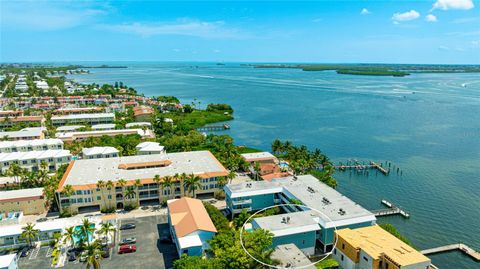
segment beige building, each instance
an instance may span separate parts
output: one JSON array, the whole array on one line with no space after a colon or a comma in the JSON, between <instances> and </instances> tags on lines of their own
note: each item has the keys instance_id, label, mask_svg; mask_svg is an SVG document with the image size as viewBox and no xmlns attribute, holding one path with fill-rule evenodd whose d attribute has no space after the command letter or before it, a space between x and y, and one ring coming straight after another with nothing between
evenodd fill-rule
<instances>
[{"instance_id":1,"label":"beige building","mask_svg":"<svg viewBox=\"0 0 480 269\"><path fill-rule=\"evenodd\" d=\"M35 188L31 189L25 189L6 191L0 191L0 213L18 212L22 211L24 215L36 214L40 214L46 212L46 199L43 192L43 188Z\"/></svg>"},{"instance_id":2,"label":"beige building","mask_svg":"<svg viewBox=\"0 0 480 269\"><path fill-rule=\"evenodd\" d=\"M221 188L217 183L217 177L225 176L229 173L216 158L208 151L195 151L193 152L186 152L144 155L72 161L68 167L57 189L57 196L62 212L67 208L73 212L80 212L97 211L103 209L121 209L128 205L158 204L167 200L193 194L185 190L182 178L176 177L172 186L166 189L153 180L157 175L162 181L166 176L187 175L193 174L201 178L195 196L200 198L213 196L214 192ZM67 184L73 187L74 193L69 196L65 195L64 188ZM99 181L111 182L110 187L97 185ZM132 197L126 196L130 189L135 192ZM137 187L135 183L138 179L141 184ZM120 185L121 180L126 181L124 186Z\"/></svg>"},{"instance_id":3,"label":"beige building","mask_svg":"<svg viewBox=\"0 0 480 269\"><path fill-rule=\"evenodd\" d=\"M340 229L335 232L337 243L332 256L339 264L341 269L425 269L429 268L431 264L431 260L410 246L403 242L380 227L375 225L367 227L354 229Z\"/></svg>"}]
</instances>

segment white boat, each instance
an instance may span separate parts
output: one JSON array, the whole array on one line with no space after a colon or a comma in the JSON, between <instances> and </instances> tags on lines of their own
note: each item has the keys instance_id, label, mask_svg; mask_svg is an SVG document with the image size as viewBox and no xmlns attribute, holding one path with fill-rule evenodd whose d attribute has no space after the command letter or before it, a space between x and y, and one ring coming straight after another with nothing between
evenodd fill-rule
<instances>
[{"instance_id":1,"label":"white boat","mask_svg":"<svg viewBox=\"0 0 480 269\"><path fill-rule=\"evenodd\" d=\"M467 84L465 83L461 84L462 87L466 88Z\"/></svg>"}]
</instances>

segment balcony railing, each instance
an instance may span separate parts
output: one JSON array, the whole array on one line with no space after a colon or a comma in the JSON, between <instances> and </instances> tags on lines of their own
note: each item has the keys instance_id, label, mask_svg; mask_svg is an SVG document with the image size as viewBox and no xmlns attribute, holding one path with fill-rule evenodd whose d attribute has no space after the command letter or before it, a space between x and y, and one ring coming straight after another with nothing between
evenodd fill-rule
<instances>
[{"instance_id":1,"label":"balcony railing","mask_svg":"<svg viewBox=\"0 0 480 269\"><path fill-rule=\"evenodd\" d=\"M252 211L252 208L250 207L246 208L244 208L234 209L232 210L234 214L240 213L244 210L248 211L246 212Z\"/></svg>"},{"instance_id":2,"label":"balcony railing","mask_svg":"<svg viewBox=\"0 0 480 269\"><path fill-rule=\"evenodd\" d=\"M232 204L235 205L250 204L252 203L252 200L250 199L246 199L248 200L232 200Z\"/></svg>"}]
</instances>

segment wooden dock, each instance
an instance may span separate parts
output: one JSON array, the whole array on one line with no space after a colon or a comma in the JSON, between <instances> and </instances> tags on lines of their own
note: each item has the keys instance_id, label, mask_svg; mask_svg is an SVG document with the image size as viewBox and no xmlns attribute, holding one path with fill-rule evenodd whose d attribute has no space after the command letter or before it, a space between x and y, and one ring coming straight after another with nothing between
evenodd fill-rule
<instances>
[{"instance_id":1,"label":"wooden dock","mask_svg":"<svg viewBox=\"0 0 480 269\"><path fill-rule=\"evenodd\" d=\"M393 215L400 215L405 218L409 218L410 216L407 212L398 207L392 203L386 200L381 200L382 204L389 208L385 209L373 210L371 212L375 214L376 217L388 216Z\"/></svg>"},{"instance_id":2,"label":"wooden dock","mask_svg":"<svg viewBox=\"0 0 480 269\"><path fill-rule=\"evenodd\" d=\"M425 255L435 254L445 252L451 251L458 250L467 255L473 259L478 262L480 261L480 253L474 250L468 246L462 243L458 243L456 244L452 244L424 250L419 251Z\"/></svg>"},{"instance_id":3,"label":"wooden dock","mask_svg":"<svg viewBox=\"0 0 480 269\"><path fill-rule=\"evenodd\" d=\"M196 129L199 131L218 131L231 129L229 128L231 127L227 124L222 124L224 125L216 125L204 126Z\"/></svg>"},{"instance_id":4,"label":"wooden dock","mask_svg":"<svg viewBox=\"0 0 480 269\"><path fill-rule=\"evenodd\" d=\"M334 165L335 169L343 171L347 170L351 170L362 171L369 169L375 169L379 171L385 175L388 175L390 171L389 170L384 168L379 164L373 161L370 161L369 164L361 164L357 162L356 164L348 165L339 165L335 166Z\"/></svg>"}]
</instances>

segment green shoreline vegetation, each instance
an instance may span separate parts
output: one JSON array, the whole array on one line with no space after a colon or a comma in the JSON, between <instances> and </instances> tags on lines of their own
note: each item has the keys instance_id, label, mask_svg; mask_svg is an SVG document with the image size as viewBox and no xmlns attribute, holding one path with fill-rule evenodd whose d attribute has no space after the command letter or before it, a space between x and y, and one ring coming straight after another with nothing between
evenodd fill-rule
<instances>
[{"instance_id":1,"label":"green shoreline vegetation","mask_svg":"<svg viewBox=\"0 0 480 269\"><path fill-rule=\"evenodd\" d=\"M254 64L246 66L251 66L255 68L285 68L300 69L304 71L335 71L339 74L359 75L378 76L387 76L402 77L407 76L413 73L476 73L480 72L480 66L476 65L425 65L403 64Z\"/></svg>"}]
</instances>

